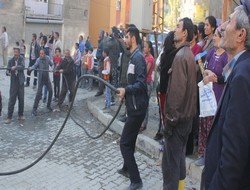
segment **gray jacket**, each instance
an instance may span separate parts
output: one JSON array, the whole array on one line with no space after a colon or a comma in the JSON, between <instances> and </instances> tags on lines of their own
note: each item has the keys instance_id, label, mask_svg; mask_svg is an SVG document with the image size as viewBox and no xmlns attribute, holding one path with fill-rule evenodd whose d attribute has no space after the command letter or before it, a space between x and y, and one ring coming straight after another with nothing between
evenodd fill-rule
<instances>
[{"instance_id":1,"label":"gray jacket","mask_svg":"<svg viewBox=\"0 0 250 190\"><path fill-rule=\"evenodd\" d=\"M32 70L38 69L39 76L38 77L38 85L41 82L42 78L45 79L50 80L49 75L49 71L48 73L49 67L49 66L53 67L53 63L51 61L49 56L46 56L45 59L41 59L40 56L36 61L36 63L32 66ZM46 71L43 71L44 70Z\"/></svg>"},{"instance_id":2,"label":"gray jacket","mask_svg":"<svg viewBox=\"0 0 250 190\"><path fill-rule=\"evenodd\" d=\"M15 57L11 58L8 63L6 74L11 74L11 86L13 82L18 79L20 85L24 85L25 79L24 71L25 65L24 58L21 56L19 56L17 60L17 66L15 62ZM14 71L10 69L14 66L16 66L16 70Z\"/></svg>"}]
</instances>

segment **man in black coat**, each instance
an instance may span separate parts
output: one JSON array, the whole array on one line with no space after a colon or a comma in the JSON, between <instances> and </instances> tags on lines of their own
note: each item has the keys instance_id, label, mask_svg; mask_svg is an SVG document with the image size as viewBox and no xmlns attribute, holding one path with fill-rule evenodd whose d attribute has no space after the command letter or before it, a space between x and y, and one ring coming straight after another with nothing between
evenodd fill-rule
<instances>
[{"instance_id":1,"label":"man in black coat","mask_svg":"<svg viewBox=\"0 0 250 190\"><path fill-rule=\"evenodd\" d=\"M14 56L13 58L9 60L6 73L7 76L10 76L10 96L8 106L8 114L7 119L4 124L10 124L11 122L12 117L17 97L18 99L18 115L19 115L18 119L20 120L24 120L23 111L24 113L24 83L25 79L24 72L25 65L24 58L20 55L20 51L19 47L14 47Z\"/></svg>"},{"instance_id":2,"label":"man in black coat","mask_svg":"<svg viewBox=\"0 0 250 190\"><path fill-rule=\"evenodd\" d=\"M208 139L205 157L205 190L250 190L250 119L249 115L250 111L250 53L249 49L250 45L250 25L249 21L250 9L250 2L242 3L245 5L236 7L234 13L231 14L226 22L222 24L221 28L222 34L222 38L220 44L228 53L231 59L224 69L223 73L226 83L214 120L210 134ZM212 77L213 77L211 72L206 73ZM218 80L214 74L214 81Z\"/></svg>"}]
</instances>

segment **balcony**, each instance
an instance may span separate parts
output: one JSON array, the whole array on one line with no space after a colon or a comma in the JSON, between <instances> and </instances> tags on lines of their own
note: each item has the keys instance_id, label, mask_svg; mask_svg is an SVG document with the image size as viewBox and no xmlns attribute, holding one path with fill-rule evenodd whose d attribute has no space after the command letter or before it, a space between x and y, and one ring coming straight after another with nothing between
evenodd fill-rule
<instances>
[{"instance_id":1,"label":"balcony","mask_svg":"<svg viewBox=\"0 0 250 190\"><path fill-rule=\"evenodd\" d=\"M64 9L63 2L61 3L55 3L51 0L50 1L46 0L25 0L25 16L26 22L41 23L50 23L61 24L63 23Z\"/></svg>"}]
</instances>

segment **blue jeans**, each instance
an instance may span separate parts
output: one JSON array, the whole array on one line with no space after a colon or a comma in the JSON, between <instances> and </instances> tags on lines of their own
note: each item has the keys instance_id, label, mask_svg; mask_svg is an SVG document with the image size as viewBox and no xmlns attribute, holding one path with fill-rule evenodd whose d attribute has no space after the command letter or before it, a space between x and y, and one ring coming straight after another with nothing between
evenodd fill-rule
<instances>
[{"instance_id":1,"label":"blue jeans","mask_svg":"<svg viewBox=\"0 0 250 190\"><path fill-rule=\"evenodd\" d=\"M89 84L88 88L92 88L93 84L93 78L88 78ZM92 69L88 69L87 72L87 74L93 74L93 70Z\"/></svg>"},{"instance_id":2,"label":"blue jeans","mask_svg":"<svg viewBox=\"0 0 250 190\"><path fill-rule=\"evenodd\" d=\"M77 81L81 76L81 64L79 65L75 65L75 70Z\"/></svg>"},{"instance_id":3,"label":"blue jeans","mask_svg":"<svg viewBox=\"0 0 250 190\"><path fill-rule=\"evenodd\" d=\"M111 90L108 86L104 87L106 88L106 107L109 108L110 108L111 104ZM109 81L110 80L106 81L109 82Z\"/></svg>"}]
</instances>

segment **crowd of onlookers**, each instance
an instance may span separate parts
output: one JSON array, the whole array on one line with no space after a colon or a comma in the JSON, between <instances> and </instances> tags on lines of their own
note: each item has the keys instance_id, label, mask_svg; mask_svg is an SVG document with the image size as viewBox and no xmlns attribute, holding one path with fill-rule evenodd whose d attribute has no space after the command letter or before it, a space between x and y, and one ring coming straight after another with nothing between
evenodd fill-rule
<instances>
[{"instance_id":1,"label":"crowd of onlookers","mask_svg":"<svg viewBox=\"0 0 250 190\"><path fill-rule=\"evenodd\" d=\"M143 41L139 36L139 30L131 23L126 31L120 31L117 27L113 27L109 33L100 30L97 50L95 56L89 37L86 41L84 46L83 36L79 36L79 42L75 44L75 50L72 58L69 50L64 50L64 58L61 54L61 43L58 32L53 33L49 36L40 35L38 40L36 34L32 34L32 41L29 54L29 67L27 71L26 86L30 86L30 75L34 70L34 80L33 85L35 89L38 79L38 88L32 113L36 117L38 104L43 94L43 101L47 103L47 109L52 110L50 105L52 90L48 73L52 67L54 87L54 101L58 102L55 111L59 111L69 89L71 102L74 91L75 83L82 75L94 73L94 63L97 62L98 76L110 83L119 90L120 101L125 101L126 108L120 119L125 123L120 144L124 162L123 168L117 172L131 179L130 190L142 188L142 181L134 158L135 144L138 133L146 130L148 121L148 106L153 86L152 74L155 69L159 74L157 89L157 95L160 113L159 129L154 138L158 140L164 138L164 150L162 161L163 183L163 189L184 189L185 169L185 156L190 155L197 151L199 157L195 164L199 166L205 165L205 182L206 189L246 189L250 188L249 179L249 118L249 70L249 60L250 6L249 2L241 1L242 6L238 6L235 10L223 24L219 25L215 17L211 16L206 17L205 21L195 25L190 18L180 19L175 30L168 33L164 41L163 48L159 56L155 62L153 43L149 41ZM5 123L10 123L16 98L23 99L24 74L23 56L26 50L23 39L14 50L14 56L7 65L5 60L3 65L7 67L7 75L11 76L11 86L8 113L8 117ZM212 87L218 107L217 112L202 118L199 113L200 107L198 84L201 80L205 86L212 82ZM102 112L111 113L110 107L115 103L115 93L106 87L105 105ZM80 87L91 91L93 87L93 78L82 80ZM8 47L6 28L3 26L2 43L3 47ZM99 82L96 96L104 95L104 84ZM24 119L22 99L19 107L19 119ZM63 76L61 90L60 89L60 72ZM3 48L3 55L6 60L6 48ZM47 101L47 90L49 93Z\"/></svg>"}]
</instances>

